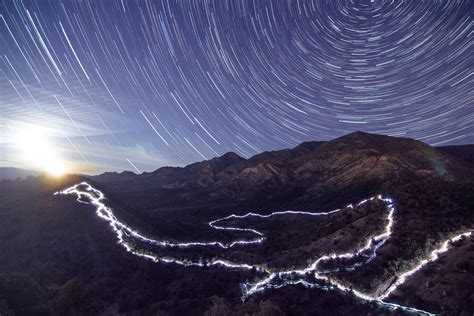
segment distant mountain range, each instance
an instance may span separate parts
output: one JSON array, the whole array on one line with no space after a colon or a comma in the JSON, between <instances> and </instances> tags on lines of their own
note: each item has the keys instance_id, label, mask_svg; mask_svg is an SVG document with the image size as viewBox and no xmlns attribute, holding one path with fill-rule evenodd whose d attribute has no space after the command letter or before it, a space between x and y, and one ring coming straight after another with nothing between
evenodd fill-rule
<instances>
[{"instance_id":1,"label":"distant mountain range","mask_svg":"<svg viewBox=\"0 0 474 316\"><path fill-rule=\"evenodd\" d=\"M29 170L11 167L1 167L0 170L0 180L13 180L19 178L26 178L29 176L37 176L43 173L38 171L33 170Z\"/></svg>"},{"instance_id":2,"label":"distant mountain range","mask_svg":"<svg viewBox=\"0 0 474 316\"><path fill-rule=\"evenodd\" d=\"M356 164L360 172L365 169L359 163L367 157L371 158L366 163L376 163L370 168L373 175L383 169L385 172L394 172L404 164L417 172L440 173L445 176L445 171L441 170L444 166L436 165L433 160L440 160L447 164L450 171L446 176L453 177L458 167L464 164L474 165L474 145L458 145L438 147L432 147L421 142L406 138L398 138L360 132L355 132L331 141L324 141L304 142L292 149L264 152L247 159L243 158L232 152L228 152L222 156L205 161L194 163L184 167L163 167L151 172L145 172L138 175L130 171L118 172L107 172L90 178L98 182L108 182L153 179L154 185L164 188L173 188L191 186L205 187L215 184L222 185L229 181L233 182L238 181L245 185L258 185L268 180L277 182L298 181L314 176L314 171L318 169L324 169L325 174L338 171L331 169L344 168ZM333 154L339 165L334 165L327 157ZM335 156L339 152L344 152L346 156ZM310 162L317 162L313 166Z\"/></svg>"},{"instance_id":3,"label":"distant mountain range","mask_svg":"<svg viewBox=\"0 0 474 316\"><path fill-rule=\"evenodd\" d=\"M304 152L308 152L327 142L324 141L314 141L312 142L304 142L292 149L288 149L277 151L263 152L252 157L247 161L263 161L267 158L274 160L283 160L285 155L291 155L296 156ZM474 144L468 144L466 145L455 145L435 147L438 150L448 154L474 166ZM25 178L29 176L37 176L44 173L36 170L30 170L13 167L0 167L0 180L13 180L19 178ZM214 173L238 162L247 160L232 152L228 152L222 156L208 160ZM134 178L136 174L130 171L125 171L121 172L106 172L96 176L90 177L99 181L110 181L121 180L130 178ZM150 173L162 176L168 173L169 175L175 170L178 174L180 170L184 169L187 171L194 170L207 161L192 164L184 168L176 167L164 167ZM375 135L361 132L354 132L353 134L366 135ZM145 175L150 174L149 172L144 172ZM378 135L380 138L385 136ZM347 137L352 134L344 136Z\"/></svg>"}]
</instances>

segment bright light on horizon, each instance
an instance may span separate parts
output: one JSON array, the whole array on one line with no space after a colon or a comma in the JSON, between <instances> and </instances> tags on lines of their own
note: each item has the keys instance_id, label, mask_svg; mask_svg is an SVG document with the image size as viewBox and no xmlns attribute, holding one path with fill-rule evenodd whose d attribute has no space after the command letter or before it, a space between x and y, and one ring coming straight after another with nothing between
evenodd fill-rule
<instances>
[{"instance_id":1,"label":"bright light on horizon","mask_svg":"<svg viewBox=\"0 0 474 316\"><path fill-rule=\"evenodd\" d=\"M52 143L52 138L46 129L42 127L33 125L26 125L12 130L13 137L12 137L14 145L19 149L19 160L23 161L28 163L36 168L55 176L60 176L67 172L67 167L65 161L60 156Z\"/></svg>"}]
</instances>

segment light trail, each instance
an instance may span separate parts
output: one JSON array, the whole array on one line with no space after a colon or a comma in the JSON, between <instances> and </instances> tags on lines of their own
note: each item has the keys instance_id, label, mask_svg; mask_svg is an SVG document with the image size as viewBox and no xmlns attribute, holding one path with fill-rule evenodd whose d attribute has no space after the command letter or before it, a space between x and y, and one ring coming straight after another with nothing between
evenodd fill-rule
<instances>
[{"instance_id":1,"label":"light trail","mask_svg":"<svg viewBox=\"0 0 474 316\"><path fill-rule=\"evenodd\" d=\"M333 214L342 210L338 209L328 212L319 212L287 211L275 212L265 215L253 213L248 213L244 215L237 215L233 214L226 217L215 220L208 223L209 226L217 230L237 231L244 232L250 232L260 237L246 240L237 240L230 243L224 243L219 241L199 242L182 242L178 243L165 240L158 240L147 237L118 220L111 209L105 206L102 202L105 198L102 192L94 188L86 182L82 182L54 194L77 194L80 202L81 197L87 197L97 208L97 214L102 218L110 222L119 227L132 236L144 242L153 244L159 246L184 248L200 246L217 246L226 249L239 245L245 245L262 243L265 239L262 232L253 229L236 227L221 226L216 223L230 219L240 219L250 217L254 217L267 218L279 215L291 214L295 214L315 216L321 216ZM78 190L82 185L87 192ZM346 207L353 208L351 204ZM93 196L90 192L94 193L97 196Z\"/></svg>"},{"instance_id":2,"label":"light trail","mask_svg":"<svg viewBox=\"0 0 474 316\"><path fill-rule=\"evenodd\" d=\"M455 236L451 238L442 243L440 247L436 249L431 252L429 257L420 261L415 267L408 271L400 275L394 283L381 295L378 297L382 300L388 297L392 293L401 285L405 283L411 276L420 270L425 266L430 263L436 261L439 257L439 255L448 251L450 243L458 241L462 238L471 236L473 232L467 232Z\"/></svg>"},{"instance_id":3,"label":"light trail","mask_svg":"<svg viewBox=\"0 0 474 316\"><path fill-rule=\"evenodd\" d=\"M334 279L330 278L328 274L341 271L351 271L360 266L369 262L375 258L377 251L391 236L394 223L395 208L393 200L379 195L361 201L354 205L359 206L376 199L386 203L388 212L386 219L387 223L384 228L383 232L368 239L363 247L352 252L338 254L334 253L326 255L320 257L307 267L303 269L289 270L274 272L260 265L254 265L243 263L237 263L226 260L205 260L197 261L176 259L168 256L159 256L150 251L138 250L128 239L132 237L146 243L163 247L175 247L179 248L198 247L218 247L226 249L239 245L261 244L265 239L264 234L256 229L217 225L217 223L231 219L241 219L251 217L266 218L287 214L314 216L326 216L342 211L342 209L325 212L281 211L266 214L248 213L244 215L238 215L234 214L209 222L209 226L217 230L248 232L257 235L257 238L236 240L229 243L225 243L218 241L196 242L173 242L165 240L158 240L145 236L117 219L111 208L104 204L105 197L103 193L86 182L82 182L54 194L62 195L76 194L78 202L95 206L97 215L109 223L116 235L120 245L133 255L157 262L172 263L184 266L221 266L234 269L255 270L269 275L256 283L246 283L242 284L243 299L270 288L278 288L292 284L300 284L309 288L318 288L324 290L336 289L344 293L350 293L362 300L376 303L380 306L391 310L398 309L412 313L424 315L433 315L426 311L385 301L399 286L403 284L414 274L428 264L438 259L440 254L448 251L451 243L472 235L472 231L461 233L443 242L440 247L432 251L428 258L420 260L415 267L398 276L395 281L379 296L370 295L351 288ZM320 264L337 260L355 261L348 266L334 269L321 269ZM328 284L327 286L309 282L302 277L311 276ZM281 284L274 284L274 280L282 280ZM349 204L345 208L353 208L354 204Z\"/></svg>"},{"instance_id":4,"label":"light trail","mask_svg":"<svg viewBox=\"0 0 474 316\"><path fill-rule=\"evenodd\" d=\"M149 259L155 262L173 263L185 266L197 266L202 267L206 266L219 265L229 268L235 268L249 270L255 269L259 271L263 271L262 267L235 263L225 260L216 260L200 262L185 261L165 256L161 257L149 252L146 253L136 250L132 243L127 240L128 237L132 236L142 241L160 246L179 247L202 246L204 245L209 246L219 245L219 242L214 242L202 243L198 242L186 243L174 243L166 241L160 241L146 237L122 222L120 222L114 214L111 208L106 206L103 202L105 198L102 192L94 188L86 182L82 182L66 189L55 193L55 195L64 194L62 195L77 194L77 201L84 204L93 204L96 208L96 214L101 218L108 222L117 236L119 244L125 248L129 252L139 257ZM84 202L83 198L87 198L88 202ZM83 191L79 188L84 187Z\"/></svg>"}]
</instances>

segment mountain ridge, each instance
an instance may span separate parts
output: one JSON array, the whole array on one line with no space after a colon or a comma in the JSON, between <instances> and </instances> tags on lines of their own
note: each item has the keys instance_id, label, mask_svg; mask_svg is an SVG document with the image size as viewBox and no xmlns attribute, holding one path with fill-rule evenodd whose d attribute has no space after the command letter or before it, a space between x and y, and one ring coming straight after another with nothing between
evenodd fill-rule
<instances>
[{"instance_id":1,"label":"mountain ridge","mask_svg":"<svg viewBox=\"0 0 474 316\"><path fill-rule=\"evenodd\" d=\"M355 147L351 149L370 150L370 148L357 148L357 145L364 145L363 139L367 142L378 141L377 146L387 152L393 151L398 148L388 148L385 141L389 139L398 141L394 142L399 146L399 150L405 149L402 147L408 144L415 145L415 144L428 150L428 146L449 155L463 163L471 163L474 159L471 155L474 151L474 145L455 145L439 147L432 147L420 141L409 138L397 137L367 133L359 131L355 131L330 141L309 141L303 142L290 149L284 149L259 153L247 159L240 156L233 152L228 152L220 156L206 160L193 163L182 167L164 166L150 172L145 172L139 175L165 175L172 171L185 171L196 172L200 166L207 165L212 169L213 173L219 172L226 168L238 163L245 162L260 162L265 161L281 163L295 156L299 156L303 153L309 153L318 148L326 149L328 145L337 142L351 141ZM121 173L113 172L107 172L89 177L95 180L116 180L120 178L132 177L138 174L129 171L125 171ZM375 150L372 154L378 154ZM225 161L224 165L221 161Z\"/></svg>"},{"instance_id":2,"label":"mountain ridge","mask_svg":"<svg viewBox=\"0 0 474 316\"><path fill-rule=\"evenodd\" d=\"M42 172L34 170L29 170L20 168L12 167L0 167L0 181L3 180L14 180L18 178L26 178L30 176L38 176L43 173Z\"/></svg>"},{"instance_id":3,"label":"mountain ridge","mask_svg":"<svg viewBox=\"0 0 474 316\"><path fill-rule=\"evenodd\" d=\"M341 189L352 182L361 182L380 181L385 177L400 180L409 177L432 177L452 181L462 181L473 172L470 165L448 153L417 140L358 132L354 132L327 142L305 142L291 149L263 152L247 159L240 157L233 152L205 161L197 162L184 167L163 167L152 172L136 175L132 173L118 174L111 180L103 175L93 176L89 178L105 186L113 186L123 181L135 183L143 190L183 190L200 189L208 191L214 196L229 196L236 197L254 193L260 189L264 191L278 187L276 191L301 190L317 192L328 186ZM317 182L323 184L318 188Z\"/></svg>"}]
</instances>

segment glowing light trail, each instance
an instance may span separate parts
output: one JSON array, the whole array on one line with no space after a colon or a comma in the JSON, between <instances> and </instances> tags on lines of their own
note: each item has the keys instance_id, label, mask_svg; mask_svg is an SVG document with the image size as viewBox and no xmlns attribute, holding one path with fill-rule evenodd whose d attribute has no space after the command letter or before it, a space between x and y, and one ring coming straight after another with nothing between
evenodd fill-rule
<instances>
[{"instance_id":1,"label":"glowing light trail","mask_svg":"<svg viewBox=\"0 0 474 316\"><path fill-rule=\"evenodd\" d=\"M250 217L267 218L280 215L292 214L314 216L325 216L339 212L343 209L326 212L282 211L266 214L248 213L244 215L238 215L234 214L209 222L209 226L217 230L238 231L253 233L258 238L237 240L230 243L224 243L219 241L197 242L183 242L179 243L163 240L158 240L147 237L117 219L112 210L103 203L105 196L101 191L94 188L86 182L82 182L54 194L76 194L78 202L95 206L97 215L108 222L116 234L120 245L134 255L151 260L155 262L172 263L184 266L221 266L236 269L255 270L269 274L265 278L253 284L247 283L242 286L243 298L256 294L270 288L278 288L292 284L299 284L311 288L319 288L323 290L336 289L345 293L350 293L361 300L375 302L380 306L391 310L400 309L407 312L431 316L430 312L385 301L392 293L410 277L429 263L438 259L440 254L449 250L450 243L457 241L464 237L471 236L471 231L459 234L443 242L440 247L432 251L428 259L423 259L412 269L402 274L379 296L373 296L351 288L331 278L327 274L340 271L350 271L375 259L377 250L391 237L394 220L395 208L392 199L378 196L363 200L355 205L359 206L376 199L386 203L388 211L387 222L383 232L367 240L363 247L354 251L340 254L333 253L320 257L305 269L274 272L264 266L230 262L226 260L205 260L201 261L181 260L166 256L159 256L149 251L139 251L127 240L132 237L149 244L165 247L176 247L180 248L197 247L218 247L226 249L238 245L261 244L265 239L263 233L255 229L217 225L218 223L229 219L240 219ZM320 267L323 263L336 260L354 261L346 267L333 269L324 269ZM317 280L321 280L329 285L326 286L306 281L301 277L311 275ZM277 280L282 280L282 284L272 284ZM345 208L354 208L351 203ZM300 278L295 280L295 276Z\"/></svg>"},{"instance_id":2,"label":"glowing light trail","mask_svg":"<svg viewBox=\"0 0 474 316\"><path fill-rule=\"evenodd\" d=\"M472 235L472 232L467 232L455 236L449 239L442 243L441 247L432 251L429 258L422 260L412 269L406 272L399 276L395 282L378 298L382 300L386 298L397 289L400 285L404 284L407 280L409 278L425 266L431 262L436 261L441 253L447 252L449 249L449 244L453 242L459 241L463 237L468 237Z\"/></svg>"}]
</instances>

